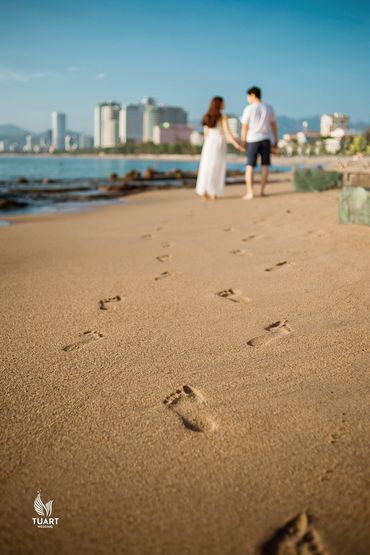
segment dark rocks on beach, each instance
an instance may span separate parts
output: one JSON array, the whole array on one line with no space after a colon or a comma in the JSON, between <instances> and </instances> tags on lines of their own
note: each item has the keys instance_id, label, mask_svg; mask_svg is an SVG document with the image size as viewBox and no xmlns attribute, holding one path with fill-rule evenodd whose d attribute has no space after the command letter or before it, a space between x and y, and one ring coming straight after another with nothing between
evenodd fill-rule
<instances>
[{"instance_id":1,"label":"dark rocks on beach","mask_svg":"<svg viewBox=\"0 0 370 555\"><path fill-rule=\"evenodd\" d=\"M139 172L135 170L131 170L127 172L124 177L125 180L130 179L134 180L136 179L140 179L141 176L140 172Z\"/></svg>"},{"instance_id":2,"label":"dark rocks on beach","mask_svg":"<svg viewBox=\"0 0 370 555\"><path fill-rule=\"evenodd\" d=\"M29 183L29 180L25 177L19 177L16 179L16 183L19 184L24 184Z\"/></svg>"},{"instance_id":3,"label":"dark rocks on beach","mask_svg":"<svg viewBox=\"0 0 370 555\"><path fill-rule=\"evenodd\" d=\"M57 180L49 178L44 178L42 181L42 182L44 185L48 184L52 184L57 182Z\"/></svg>"},{"instance_id":4,"label":"dark rocks on beach","mask_svg":"<svg viewBox=\"0 0 370 555\"><path fill-rule=\"evenodd\" d=\"M0 210L6 211L15 210L26 207L27 203L25 202L9 198L0 198Z\"/></svg>"},{"instance_id":5,"label":"dark rocks on beach","mask_svg":"<svg viewBox=\"0 0 370 555\"><path fill-rule=\"evenodd\" d=\"M153 179L156 173L157 173L153 168L149 167L145 169L143 175L143 179L149 180Z\"/></svg>"}]
</instances>

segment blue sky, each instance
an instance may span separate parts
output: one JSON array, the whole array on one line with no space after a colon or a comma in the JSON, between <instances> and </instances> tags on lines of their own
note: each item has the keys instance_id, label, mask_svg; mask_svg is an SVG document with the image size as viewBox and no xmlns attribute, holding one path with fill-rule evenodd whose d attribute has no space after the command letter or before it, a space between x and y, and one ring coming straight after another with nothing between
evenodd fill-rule
<instances>
[{"instance_id":1,"label":"blue sky","mask_svg":"<svg viewBox=\"0 0 370 555\"><path fill-rule=\"evenodd\" d=\"M245 88L255 84L262 86L265 100L271 103L279 115L302 117L329 111L340 111L350 114L352 119L370 120L370 2L361 0L356 2L305 0L256 1L230 0L225 1L189 0L185 2L162 0L112 1L80 0L57 2L38 0L1 0L0 39L0 123L13 123L38 132L50 126L50 111L55 110L67 112L69 129L92 132L94 103L106 100L135 101L148 94L163 102L182 106L188 110L191 119L201 117L211 96L219 94L225 97L228 112L240 113L245 103Z\"/></svg>"}]
</instances>

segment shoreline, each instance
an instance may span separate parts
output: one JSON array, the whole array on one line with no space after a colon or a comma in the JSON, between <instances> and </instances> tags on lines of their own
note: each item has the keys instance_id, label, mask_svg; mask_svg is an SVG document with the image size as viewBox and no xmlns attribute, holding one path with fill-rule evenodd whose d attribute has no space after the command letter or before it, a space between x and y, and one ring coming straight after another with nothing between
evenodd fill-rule
<instances>
[{"instance_id":1,"label":"shoreline","mask_svg":"<svg viewBox=\"0 0 370 555\"><path fill-rule=\"evenodd\" d=\"M34 154L26 153L5 153L0 153L0 161L2 157L19 158L23 157L40 159L44 158L87 159L120 160L146 160L161 161L198 162L200 159L200 154L195 155L187 154L123 154L108 154L102 153L98 154L94 153L90 154L73 154L63 153L59 154L41 153ZM312 156L280 156L272 155L271 160L273 165L279 166L301 164L305 164L311 166L322 164L337 164L354 163L368 167L370 164L370 156L364 156L360 159L350 155L334 155ZM227 163L232 164L245 164L245 156L242 154L227 154Z\"/></svg>"}]
</instances>

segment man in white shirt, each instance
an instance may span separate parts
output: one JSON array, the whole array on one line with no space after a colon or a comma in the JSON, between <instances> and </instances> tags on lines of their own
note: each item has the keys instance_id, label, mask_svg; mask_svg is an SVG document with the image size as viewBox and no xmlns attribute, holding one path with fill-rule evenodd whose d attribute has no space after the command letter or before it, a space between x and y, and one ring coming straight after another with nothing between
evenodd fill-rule
<instances>
[{"instance_id":1,"label":"man in white shirt","mask_svg":"<svg viewBox=\"0 0 370 555\"><path fill-rule=\"evenodd\" d=\"M246 175L245 173L247 193L242 199L247 200L253 199L253 188L254 170L257 164L257 159L260 154L261 158L261 196L265 196L265 189L268 179L270 161L271 143L273 139L273 147L276 148L278 141L278 132L276 120L273 108L269 105L261 102L261 89L257 87L251 87L247 92L247 97L249 105L245 107L241 119L242 126L241 135L242 144L246 147L247 156Z\"/></svg>"}]
</instances>

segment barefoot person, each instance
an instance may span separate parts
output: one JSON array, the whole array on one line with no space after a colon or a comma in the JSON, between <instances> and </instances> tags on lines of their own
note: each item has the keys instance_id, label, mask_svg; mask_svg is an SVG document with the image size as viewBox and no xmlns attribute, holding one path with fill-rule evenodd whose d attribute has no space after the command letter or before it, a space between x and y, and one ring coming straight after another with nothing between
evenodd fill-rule
<instances>
[{"instance_id":1,"label":"barefoot person","mask_svg":"<svg viewBox=\"0 0 370 555\"><path fill-rule=\"evenodd\" d=\"M273 148L277 148L278 138L278 132L276 120L273 108L269 105L261 102L261 89L257 87L253 87L247 90L247 97L249 105L245 107L241 119L242 126L241 135L241 143L246 146L247 156L247 163L245 176L247 192L243 199L248 200L253 199L253 188L254 170L256 166L258 156L261 155L261 196L265 196L265 189L268 179L270 161L271 143L271 139L273 136Z\"/></svg>"},{"instance_id":2,"label":"barefoot person","mask_svg":"<svg viewBox=\"0 0 370 555\"><path fill-rule=\"evenodd\" d=\"M230 131L227 117L223 112L225 105L223 98L218 95L212 99L207 112L204 116L202 121L204 129L204 141L199 168L196 187L196 193L205 199L209 200L213 200L223 195L224 189L226 169L226 138L239 150L244 152L244 148L239 145Z\"/></svg>"}]
</instances>

